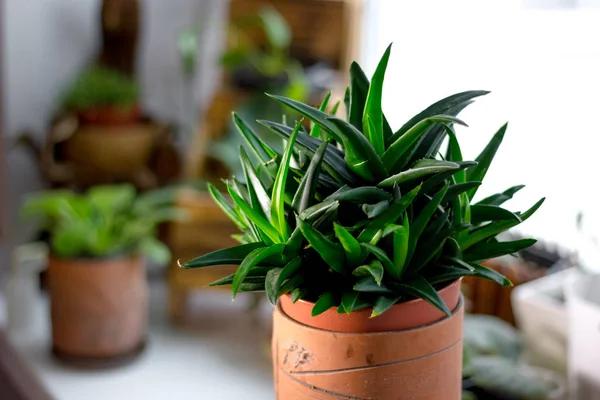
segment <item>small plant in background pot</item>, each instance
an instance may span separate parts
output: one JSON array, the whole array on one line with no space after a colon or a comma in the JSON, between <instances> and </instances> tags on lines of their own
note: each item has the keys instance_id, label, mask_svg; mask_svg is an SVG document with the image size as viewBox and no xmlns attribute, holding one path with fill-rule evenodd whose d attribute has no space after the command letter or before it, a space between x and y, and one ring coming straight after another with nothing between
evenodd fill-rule
<instances>
[{"instance_id":1,"label":"small plant in background pot","mask_svg":"<svg viewBox=\"0 0 600 400\"><path fill-rule=\"evenodd\" d=\"M106 124L125 124L137 122L141 117L141 111L138 104L138 86L132 78L118 71L104 67L94 66L84 71L75 81L65 94L62 105L64 110L77 112L81 121L85 123Z\"/></svg>"},{"instance_id":2,"label":"small plant in background pot","mask_svg":"<svg viewBox=\"0 0 600 400\"><path fill-rule=\"evenodd\" d=\"M93 365L118 362L138 353L145 343L147 319L147 288L143 256L147 257L158 263L167 263L170 257L167 247L155 237L157 225L163 222L183 217L180 212L172 207L172 193L162 190L139 195L131 185L95 186L84 194L76 194L68 190L54 190L34 195L26 201L22 209L24 216L41 218L42 230L48 236L51 252L48 265L48 281L51 310L53 353L62 360Z\"/></svg>"},{"instance_id":3,"label":"small plant in background pot","mask_svg":"<svg viewBox=\"0 0 600 400\"><path fill-rule=\"evenodd\" d=\"M449 96L427 108L394 132L388 123L381 109L384 77L391 48L386 50L370 82L356 62L350 68L351 81L345 96L347 114L345 120L326 114L328 98L319 109L281 96L270 96L314 122L313 128L306 133L299 121L292 127L273 121L259 121L288 142L282 153L268 146L238 116L233 117L249 149L239 149L244 176L226 182L231 201L212 187L211 193L227 215L240 227L239 246L214 252L182 264L186 269L228 264L240 265L236 273L217 281L213 285L232 285L232 293L264 290L275 307L272 346L277 398L313 399L317 396L336 398L440 398L455 400L461 397L462 324L463 308L460 296L460 277L472 275L507 285L511 283L498 273L480 265L480 261L522 250L536 242L530 239L499 243L496 236L528 219L540 206L543 199L525 212L511 212L501 206L518 188L471 203L505 134L506 125L499 130L475 161L464 161L453 126L465 124L455 116L476 98L488 92L472 91ZM439 150L446 137L449 145L442 157Z\"/></svg>"}]
</instances>

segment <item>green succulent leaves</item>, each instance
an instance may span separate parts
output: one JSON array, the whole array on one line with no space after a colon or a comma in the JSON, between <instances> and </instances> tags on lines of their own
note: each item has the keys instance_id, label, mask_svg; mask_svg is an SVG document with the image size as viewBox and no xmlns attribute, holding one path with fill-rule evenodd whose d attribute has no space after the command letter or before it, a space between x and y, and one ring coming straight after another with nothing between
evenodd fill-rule
<instances>
[{"instance_id":1,"label":"green succulent leaves","mask_svg":"<svg viewBox=\"0 0 600 400\"><path fill-rule=\"evenodd\" d=\"M332 310L347 313L370 307L372 318L381 315L396 303L414 298L421 298L447 314L451 312L438 294L439 290L462 276L473 276L491 280L503 285L511 284L500 273L477 264L485 260L519 252L534 244L533 238L501 242L495 237L528 219L541 206L543 199L523 213L510 211L504 204L524 187L516 186L472 204L506 132L506 125L500 128L475 161L464 160L454 125L467 125L456 116L477 97L488 94L484 91L463 92L440 100L416 115L396 131L392 130L381 108L384 79L392 46L385 51L370 81L356 62L350 67L350 83L343 100L346 107L346 120L326 114L333 95L328 93L318 108L281 96L270 97L310 120L311 126L308 132L298 123L293 127L278 122L258 121L286 141L283 151L273 150L235 114L234 121L247 146L240 151L244 182L234 179L227 182L228 198L211 185L208 190L221 208L241 230L240 245L201 256L182 265L185 269L227 264L239 265L236 274L217 281L216 285L231 284L233 293L263 289L272 303L288 292L293 301L303 299L314 302L313 316ZM443 143L448 143L445 152L440 151Z\"/></svg>"}]
</instances>

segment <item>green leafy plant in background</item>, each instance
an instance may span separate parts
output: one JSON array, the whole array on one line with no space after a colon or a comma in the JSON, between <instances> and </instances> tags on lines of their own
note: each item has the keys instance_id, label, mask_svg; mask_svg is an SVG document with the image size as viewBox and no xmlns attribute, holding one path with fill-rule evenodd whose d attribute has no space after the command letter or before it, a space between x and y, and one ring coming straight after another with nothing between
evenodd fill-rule
<instances>
[{"instance_id":1,"label":"green leafy plant in background","mask_svg":"<svg viewBox=\"0 0 600 400\"><path fill-rule=\"evenodd\" d=\"M396 303L415 298L422 298L445 312L450 313L437 291L463 276L481 277L506 285L511 284L504 276L479 264L483 260L517 252L533 244L533 239L499 242L496 236L528 219L542 205L543 199L525 212L511 212L502 206L522 185L473 203L473 199L505 134L506 126L501 127L475 161L464 161L453 125L466 125L456 117L473 99L488 93L484 91L469 91L447 97L428 107L397 130L391 128L381 108L381 98L391 46L384 54L370 82L356 62L350 68L350 83L345 96L347 116L343 119L325 113L329 95L318 109L286 97L270 96L275 100L296 111L313 122L315 127L307 133L299 121L293 127L275 121L258 121L286 141L286 148L279 152L261 140L245 121L234 114L234 121L246 143L246 149L240 147L240 159L244 175L227 180L228 197L213 187L208 188L215 200L240 229L239 246L217 251L183 263L185 269L227 264L240 265L236 273L216 281L213 285L231 285L233 295L246 291L265 291L273 304L283 294L290 294L293 301L303 299L315 302L313 316L334 307L341 313L372 307L372 316L379 316ZM440 154L442 144L448 137L448 145L444 155Z\"/></svg>"},{"instance_id":2,"label":"green leafy plant in background","mask_svg":"<svg viewBox=\"0 0 600 400\"><path fill-rule=\"evenodd\" d=\"M138 101L138 86L135 81L131 78L118 71L98 66L94 66L84 71L75 81L65 94L62 104L62 108L66 110L82 110L96 107L113 106L119 108L128 108L136 105Z\"/></svg>"},{"instance_id":3,"label":"green leafy plant in background","mask_svg":"<svg viewBox=\"0 0 600 400\"><path fill-rule=\"evenodd\" d=\"M230 44L229 49L221 56L221 65L226 69L232 71L242 67L250 67L263 76L269 78L278 78L285 76L287 80L284 91L285 96L299 100L303 100L308 94L308 87L302 66L299 62L290 56L289 49L292 39L292 32L285 18L275 8L264 6L256 13L240 20L232 22L229 28L229 36ZM254 41L251 32L258 27L266 39L265 45L261 46Z\"/></svg>"},{"instance_id":4,"label":"green leafy plant in background","mask_svg":"<svg viewBox=\"0 0 600 400\"><path fill-rule=\"evenodd\" d=\"M42 230L49 234L51 250L55 256L63 258L74 258L87 257L96 258L124 256L139 253L159 263L167 263L170 256L168 248L155 237L158 224L186 217L180 211L172 207L172 191L166 189L146 193L138 196L133 186L128 185L95 186L83 194L77 194L69 190L53 190L34 195L27 199L21 211L25 217L35 217L41 220Z\"/></svg>"}]
</instances>

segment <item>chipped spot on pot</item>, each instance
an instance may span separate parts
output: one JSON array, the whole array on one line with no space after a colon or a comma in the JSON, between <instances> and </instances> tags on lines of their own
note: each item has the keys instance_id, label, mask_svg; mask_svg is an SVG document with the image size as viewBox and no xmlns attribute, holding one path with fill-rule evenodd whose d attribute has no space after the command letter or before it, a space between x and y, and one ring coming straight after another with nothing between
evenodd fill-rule
<instances>
[{"instance_id":1,"label":"chipped spot on pot","mask_svg":"<svg viewBox=\"0 0 600 400\"><path fill-rule=\"evenodd\" d=\"M354 350L352 346L350 344L347 349L347 350L346 354L348 358L349 358L353 357L354 353Z\"/></svg>"},{"instance_id":2,"label":"chipped spot on pot","mask_svg":"<svg viewBox=\"0 0 600 400\"><path fill-rule=\"evenodd\" d=\"M374 362L373 357L374 359L373 354L367 354L366 357L366 362L369 364L367 365L372 365Z\"/></svg>"}]
</instances>

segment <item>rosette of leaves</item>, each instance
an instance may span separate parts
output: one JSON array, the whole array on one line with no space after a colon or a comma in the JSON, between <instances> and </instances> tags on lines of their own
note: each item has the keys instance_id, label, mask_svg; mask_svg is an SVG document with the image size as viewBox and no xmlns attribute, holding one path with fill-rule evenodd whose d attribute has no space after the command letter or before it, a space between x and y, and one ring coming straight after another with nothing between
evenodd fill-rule
<instances>
[{"instance_id":1,"label":"rosette of leaves","mask_svg":"<svg viewBox=\"0 0 600 400\"><path fill-rule=\"evenodd\" d=\"M309 131L298 121L294 127L272 121L258 121L286 140L286 147L280 151L267 145L234 113L234 120L247 146L239 149L244 175L226 181L229 198L211 186L210 191L215 200L240 229L240 245L210 253L184 263L184 269L228 264L239 265L236 273L219 280L212 285L231 285L233 295L247 291L265 291L273 304L279 296L290 293L293 301L303 299L314 302L313 316L334 307L345 313L371 307L373 316L381 315L395 303L420 297L446 313L450 313L437 291L463 276L482 277L506 286L511 284L504 276L481 265L483 260L517 252L533 244L533 238L500 243L495 236L527 220L542 205L542 199L525 212L512 212L501 206L523 187L518 185L473 204L473 199L505 134L506 126L501 127L475 161L464 160L453 126L465 124L455 116L475 99L487 91L470 91L452 95L428 107L397 130L391 128L382 111L382 92L385 72L390 53L387 48L370 82L357 63L350 67L351 80L345 96L346 118L335 117L338 104L327 114L329 95L318 109L282 96L270 96L313 122ZM446 137L448 144L444 156L439 153Z\"/></svg>"}]
</instances>

